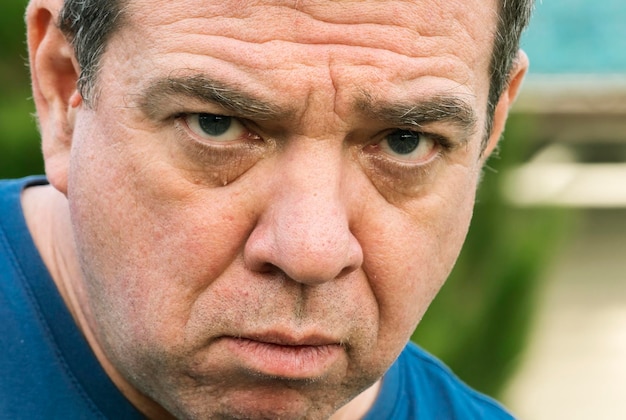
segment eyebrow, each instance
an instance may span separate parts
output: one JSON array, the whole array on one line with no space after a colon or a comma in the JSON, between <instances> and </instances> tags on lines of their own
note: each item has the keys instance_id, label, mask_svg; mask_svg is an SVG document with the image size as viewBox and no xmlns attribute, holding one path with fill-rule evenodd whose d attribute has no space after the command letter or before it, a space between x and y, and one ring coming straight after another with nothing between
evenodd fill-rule
<instances>
[{"instance_id":1,"label":"eyebrow","mask_svg":"<svg viewBox=\"0 0 626 420\"><path fill-rule=\"evenodd\" d=\"M436 123L450 123L454 125L469 137L476 129L477 117L473 107L468 102L457 96L449 95L437 95L407 103L392 103L375 101L369 95L365 95L357 104L359 111L373 119L384 122L395 127L414 127L419 129L426 125Z\"/></svg>"},{"instance_id":2,"label":"eyebrow","mask_svg":"<svg viewBox=\"0 0 626 420\"><path fill-rule=\"evenodd\" d=\"M204 104L214 104L230 112L239 117L259 121L277 120L285 118L292 113L246 94L242 90L219 81L213 80L203 75L194 75L185 77L169 77L153 80L149 84L140 94L138 103L141 110L147 115L153 118L157 118L166 112L172 102L185 104L184 100L194 100Z\"/></svg>"},{"instance_id":3,"label":"eyebrow","mask_svg":"<svg viewBox=\"0 0 626 420\"><path fill-rule=\"evenodd\" d=\"M172 102L185 104L185 100L194 100L204 104L217 105L239 117L257 121L278 121L288 119L294 115L293 111L274 106L243 92L240 88L210 78L204 75L194 75L178 77L168 77L152 80L140 94L138 103L141 110L150 117L158 118L170 110ZM363 94L356 104L356 110L365 117L382 122L392 127L414 127L419 129L428 124L445 122L454 124L469 137L476 129L477 118L473 108L468 102L457 96L441 94L407 103L383 102L375 100L368 94Z\"/></svg>"}]
</instances>

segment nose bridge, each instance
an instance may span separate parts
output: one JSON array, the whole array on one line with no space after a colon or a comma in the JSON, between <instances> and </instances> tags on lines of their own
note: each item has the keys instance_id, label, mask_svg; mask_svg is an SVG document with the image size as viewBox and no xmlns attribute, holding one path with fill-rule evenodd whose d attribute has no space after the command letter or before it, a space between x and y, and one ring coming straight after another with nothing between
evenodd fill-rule
<instances>
[{"instance_id":1,"label":"nose bridge","mask_svg":"<svg viewBox=\"0 0 626 420\"><path fill-rule=\"evenodd\" d=\"M292 279L302 283L319 283L333 279L357 268L362 263L362 251L350 228L350 211L346 185L345 158L340 150L333 151L328 143L300 144L282 156L277 166L272 198L266 211L250 238L247 257L256 267L270 265L279 269Z\"/></svg>"},{"instance_id":2,"label":"nose bridge","mask_svg":"<svg viewBox=\"0 0 626 420\"><path fill-rule=\"evenodd\" d=\"M295 219L299 219L299 214L310 213L308 217L322 218L324 212L336 213L343 206L342 187L344 175L345 177L341 153L323 144L314 145L307 147L300 147L301 151L293 151L286 156L280 170L281 176L276 193L281 199L279 208L285 206L289 208L287 213ZM338 222L330 220L326 223Z\"/></svg>"}]
</instances>

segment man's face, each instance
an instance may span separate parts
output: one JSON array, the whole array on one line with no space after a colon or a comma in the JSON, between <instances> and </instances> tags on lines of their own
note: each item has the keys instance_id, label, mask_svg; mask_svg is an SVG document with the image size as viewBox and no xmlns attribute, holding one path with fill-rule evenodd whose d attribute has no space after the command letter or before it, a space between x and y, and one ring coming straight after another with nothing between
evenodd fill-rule
<instances>
[{"instance_id":1,"label":"man's face","mask_svg":"<svg viewBox=\"0 0 626 420\"><path fill-rule=\"evenodd\" d=\"M129 382L178 416L325 417L376 381L395 360L454 264L468 228L481 167L490 56L496 16L495 1L305 1L229 2L133 0L126 12L128 19L107 45L97 83L98 99L93 109L79 108L74 127L68 194L93 326L109 358Z\"/></svg>"}]
</instances>

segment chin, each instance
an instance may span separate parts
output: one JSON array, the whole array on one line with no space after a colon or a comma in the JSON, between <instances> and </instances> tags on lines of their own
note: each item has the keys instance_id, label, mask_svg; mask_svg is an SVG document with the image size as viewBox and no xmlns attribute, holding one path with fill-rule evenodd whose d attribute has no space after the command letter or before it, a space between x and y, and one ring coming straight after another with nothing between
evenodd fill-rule
<instances>
[{"instance_id":1,"label":"chin","mask_svg":"<svg viewBox=\"0 0 626 420\"><path fill-rule=\"evenodd\" d=\"M271 419L292 420L301 419L328 419L343 405L344 401L329 401L328 395L324 396L317 395L315 399L304 395L298 391L283 386L271 389L260 389L245 391L235 391L220 398L211 398L207 401L207 395L198 395L199 399L192 402L188 400L184 401L178 401L178 407L174 407L171 411L178 419L239 419L254 420Z\"/></svg>"}]
</instances>

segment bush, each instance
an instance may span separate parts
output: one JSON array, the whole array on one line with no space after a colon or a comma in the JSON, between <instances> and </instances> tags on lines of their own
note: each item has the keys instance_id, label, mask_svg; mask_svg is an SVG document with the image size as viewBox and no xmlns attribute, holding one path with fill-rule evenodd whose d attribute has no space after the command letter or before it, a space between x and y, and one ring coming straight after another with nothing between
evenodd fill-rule
<instances>
[{"instance_id":1,"label":"bush","mask_svg":"<svg viewBox=\"0 0 626 420\"><path fill-rule=\"evenodd\" d=\"M513 371L522 353L529 328L532 324L535 298L540 287L538 279L557 246L568 223L563 210L551 208L515 208L503 199L500 173L527 159L533 145L528 141L534 137L532 119L512 114L509 121L499 154L490 161L478 193L476 208L466 243L450 277L432 304L413 336L413 340L439 357L460 377L473 387L496 397Z\"/></svg>"},{"instance_id":2,"label":"bush","mask_svg":"<svg viewBox=\"0 0 626 420\"><path fill-rule=\"evenodd\" d=\"M0 127L2 127L2 139L0 139L0 178L16 177L43 172L43 168L38 135L34 118L32 116L35 107L30 99L30 89L28 72L26 64L25 28L23 15L27 0L11 0L0 4L0 36L3 41L3 47L0 51L0 96L3 100L0 104Z\"/></svg>"}]
</instances>

